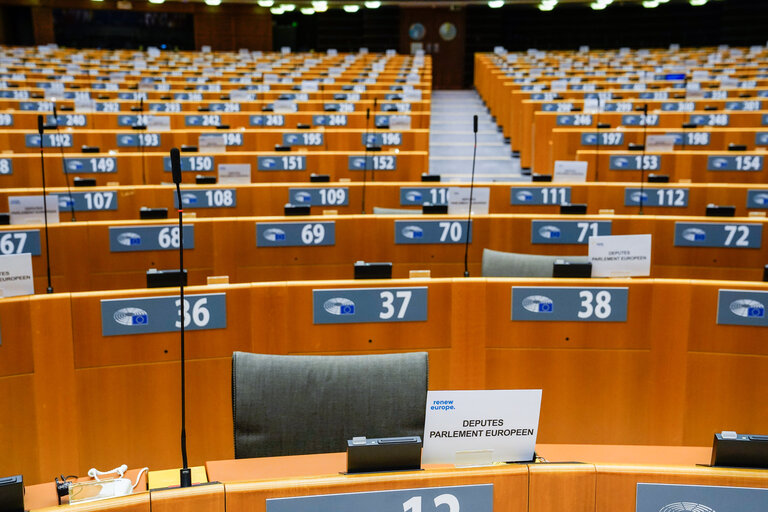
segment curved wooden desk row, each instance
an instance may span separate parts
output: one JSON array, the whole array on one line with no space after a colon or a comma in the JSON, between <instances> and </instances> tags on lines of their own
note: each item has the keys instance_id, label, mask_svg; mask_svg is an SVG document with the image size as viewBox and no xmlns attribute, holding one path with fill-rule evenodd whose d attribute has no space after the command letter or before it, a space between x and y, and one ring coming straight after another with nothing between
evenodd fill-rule
<instances>
[{"instance_id":1,"label":"curved wooden desk row","mask_svg":"<svg viewBox=\"0 0 768 512\"><path fill-rule=\"evenodd\" d=\"M406 277L411 269L429 269L434 277L462 276L467 218L455 216L347 216L204 218L186 221L184 261L190 284L205 284L207 276L226 275L234 282L334 279L352 278L354 261L392 261L394 277ZM766 219L738 218L725 220L702 217L607 216L565 216L541 214L476 216L473 220L469 258L471 275L480 276L483 249L536 254L585 255L590 234L649 234L653 235L651 277L760 280L766 263L765 246ZM72 291L145 287L147 269L178 269L177 222L173 219L165 221L106 221L50 225L49 229L51 269L54 291ZM41 225L7 226L0 230L3 251L31 252L37 292L46 290L45 236ZM709 243L721 246L705 247Z\"/></svg>"},{"instance_id":2,"label":"curved wooden desk row","mask_svg":"<svg viewBox=\"0 0 768 512\"><path fill-rule=\"evenodd\" d=\"M589 461L603 449L609 449L620 456L627 452L643 451L659 454L661 460L673 453L675 466L664 466L656 461L642 465L621 465L627 463L538 464L477 468L457 468L429 465L421 472L378 473L359 475L345 475L346 461L344 453L336 453L206 462L209 481L223 482L200 488L139 492L132 496L85 505L90 510L121 510L140 512L169 508L208 511L266 511L269 499L379 491L414 490L410 496L421 495L424 490L450 493L453 486L493 484L492 508L498 512L558 512L562 510L577 512L635 512L636 483L653 483L764 488L768 479L764 471L698 468L687 462L688 454L695 454L697 461L708 460L708 448L624 446L545 445L536 446L538 453L578 453L582 457L572 459ZM53 484L40 484L26 487L25 509L32 510L55 505ZM470 508L471 503L458 501L461 508ZM74 509L83 509L83 505L73 505ZM684 492L678 501L684 501Z\"/></svg>"},{"instance_id":3,"label":"curved wooden desk row","mask_svg":"<svg viewBox=\"0 0 768 512\"><path fill-rule=\"evenodd\" d=\"M241 185L202 185L184 184L182 188L184 211L199 217L225 217L282 215L286 204L308 205L314 215L335 211L341 214L362 214L363 182L337 182L323 183L264 183ZM611 183L476 183L474 187L490 189L489 213L546 214L559 214L561 203L587 204L589 213L595 215L610 208L615 214L632 215L639 213L639 185L635 182ZM176 207L176 190L171 184L161 185L74 188L71 197L65 187L48 187L46 193L59 195L59 221L65 223L71 221L71 205L75 208L76 221L138 220L140 207L167 208L169 217L173 219ZM768 185L683 183L651 184L645 183L643 192L646 196L643 213L656 215L701 216L709 204L736 206L736 216L742 217L768 210ZM375 207L421 211L423 203L445 204L452 190L467 187L443 183L368 181L365 185L366 211L371 214ZM0 189L0 210L7 209L9 198L16 196L42 195L42 188L22 188L18 189Z\"/></svg>"},{"instance_id":4,"label":"curved wooden desk row","mask_svg":"<svg viewBox=\"0 0 768 512\"><path fill-rule=\"evenodd\" d=\"M534 123L530 130L524 129L517 143L513 138L513 145L515 149L520 148L521 166L530 166L534 159L533 151L539 147L534 141L550 141L555 128L579 126L595 129L598 123L605 123L613 127L631 127L641 123L643 113L628 113L606 112L598 114L560 114L548 112L535 112L534 117ZM751 128L755 129L764 126L763 122L768 111L722 113L703 111L698 111L689 113L675 112L664 112L649 114L649 123L654 122L653 126L665 128L672 132L683 132L682 126L692 120L699 120L698 125L703 127L710 126L728 126L736 128Z\"/></svg>"},{"instance_id":5,"label":"curved wooden desk row","mask_svg":"<svg viewBox=\"0 0 768 512\"><path fill-rule=\"evenodd\" d=\"M768 379L768 349L763 341L766 327L717 323L718 302L725 290L738 290L737 297L765 298L767 285L729 281L492 279L461 278L422 280L283 282L187 288L185 297L190 303L190 322L187 332L187 427L191 465L233 458L231 399L231 353L236 350L281 354L349 354L419 350L430 352L430 389L544 389L538 440L543 443L576 443L708 445L715 431L765 432L768 420L759 408ZM178 465L179 388L178 337L176 332L139 333L157 328L173 330L174 289L54 294L0 300L0 415L0 438L8 441L0 465L1 474L23 473L28 483L47 481L60 474L84 474L89 467L108 468L125 462L130 467L172 468ZM585 309L585 293L603 292L600 312L611 306L611 315L626 311L626 321L546 321L512 320L510 311L531 294L555 297L553 287L564 287L577 309ZM374 299L370 304L358 300L355 314L372 315L370 323L315 324L312 313L319 308L322 318L344 318L323 313L325 297L347 297L358 292ZM397 321L397 315L387 316L387 292L396 297L395 307L399 312L409 291L413 298L405 307L404 319L424 308L425 321ZM126 307L144 311L146 321L124 323ZM728 321L764 322L764 318L745 319L726 310ZM122 329L123 334L104 336L104 329ZM169 310L155 308L156 301L171 305ZM568 307L558 299L554 308ZM67 433L65 441L52 433Z\"/></svg>"},{"instance_id":6,"label":"curved wooden desk row","mask_svg":"<svg viewBox=\"0 0 768 512\"><path fill-rule=\"evenodd\" d=\"M614 127L597 129L598 128L554 128L550 140L537 141L534 157L533 168L544 171L554 169L554 162L558 160L574 160L578 150L624 150L631 144L642 144L647 136L674 135L676 139L675 150L682 150L706 152L715 151L727 151L730 144L745 146L748 151L758 151L768 146L768 128L730 128L712 127L692 129L688 128L673 129L649 127L644 130L642 127Z\"/></svg>"},{"instance_id":7,"label":"curved wooden desk row","mask_svg":"<svg viewBox=\"0 0 768 512\"><path fill-rule=\"evenodd\" d=\"M689 180L700 183L766 183L765 175L768 170L768 153L763 150L746 152L720 151L700 152L685 149L672 152L654 152L605 150L577 150L576 159L588 162L587 179L597 181L635 181L639 184L642 170L645 176L651 173L668 175L672 181Z\"/></svg>"},{"instance_id":8,"label":"curved wooden desk row","mask_svg":"<svg viewBox=\"0 0 768 512\"><path fill-rule=\"evenodd\" d=\"M268 96L263 93L254 93L260 98L248 101L240 101L219 97L206 101L189 100L189 92L176 91L185 95L178 99L170 93L155 93L150 100L143 99L144 113L153 112L161 113L170 112L181 112L189 114L202 113L215 110L260 113L274 104L277 100L289 100L295 103L299 111L323 111L326 104L333 103L347 103L347 99L360 97L363 101L353 101L355 110L364 112L369 108L373 114L388 111L397 112L398 106L409 111L422 112L430 110L431 101L427 99L403 101L401 93L388 89L378 92L368 93L367 97L363 99L363 94L351 90L345 91L317 93L310 99L302 99L312 93L302 93L298 91L287 93L273 93ZM122 98L116 93L108 99L100 93L94 109L101 111L132 113L131 108L139 106L139 100L131 91L130 98ZM48 101L41 96L27 100L8 99L0 100L0 108L4 110L33 111L49 111ZM78 110L73 99L56 100L57 110L62 113L71 113L73 109ZM335 94L343 94L344 97L335 98ZM377 105L373 106L375 98Z\"/></svg>"},{"instance_id":9,"label":"curved wooden desk row","mask_svg":"<svg viewBox=\"0 0 768 512\"><path fill-rule=\"evenodd\" d=\"M181 163L184 182L194 182L197 175L217 177L222 164L249 164L251 182L309 182L311 174L327 174L335 181L343 178L363 181L363 171L367 169L366 180L375 170L375 179L381 181L417 181L428 169L428 151L399 151L395 149L368 153L367 160L364 149L360 151L307 151L275 152L229 151L222 153L181 153ZM101 153L68 153L63 158L56 148L44 150L46 185L54 187L66 187L68 174L71 182L75 177L93 178L100 187L110 183L133 184L154 184L167 183L171 181L170 157L159 152ZM40 154L31 153L0 155L0 187L42 187ZM65 165L68 173L62 172ZM10 170L3 174L3 168Z\"/></svg>"},{"instance_id":10,"label":"curved wooden desk row","mask_svg":"<svg viewBox=\"0 0 768 512\"><path fill-rule=\"evenodd\" d=\"M321 106L317 111L283 112L200 112L196 113L134 112L119 113L109 112L83 113L58 113L62 126L59 130L63 132L72 127L63 125L71 123L80 125L84 128L106 130L130 129L134 126L145 126L152 121L151 115L161 118L170 117L170 128L175 131L197 127L214 129L219 126L226 125L233 129L239 128L282 127L292 129L301 124L317 127L342 127L372 130L389 127L389 117L395 115L410 116L412 129L429 129L430 112L383 112L367 115L365 109L346 113L324 111ZM52 104L48 101L45 105L45 112L10 111L4 113L0 112L0 121L11 122L11 119L2 115L12 116L13 128L29 130L31 134L37 135L39 115L43 114L53 127ZM135 133L144 132L157 132L157 129L136 129ZM46 130L46 133L56 133L54 128Z\"/></svg>"},{"instance_id":11,"label":"curved wooden desk row","mask_svg":"<svg viewBox=\"0 0 768 512\"><path fill-rule=\"evenodd\" d=\"M291 125L284 128L258 128L219 130L209 127L188 128L169 131L143 131L139 133L131 129L75 129L61 128L58 133L54 130L47 131L45 143L56 143L58 139L69 146L60 149L53 147L46 151L56 153L80 153L82 146L98 147L103 154L108 151L129 152L167 152L173 147L190 146L201 147L200 136L222 135L229 151L274 151L276 146L291 146L293 150L320 151L364 151L364 139L367 134L372 145L377 145L385 150L396 149L407 151L427 151L429 147L429 133L427 129L415 129L398 131L319 126L300 130ZM0 131L0 146L16 153L31 153L40 148L34 144L38 138L30 139L30 131L15 129ZM86 115L85 122L89 121Z\"/></svg>"}]
</instances>

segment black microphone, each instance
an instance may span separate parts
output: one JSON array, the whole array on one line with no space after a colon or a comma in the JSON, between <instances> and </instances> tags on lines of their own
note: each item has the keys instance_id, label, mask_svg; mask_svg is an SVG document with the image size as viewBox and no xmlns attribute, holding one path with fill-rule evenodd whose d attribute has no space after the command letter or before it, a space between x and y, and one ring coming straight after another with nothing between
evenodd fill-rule
<instances>
[{"instance_id":1,"label":"black microphone","mask_svg":"<svg viewBox=\"0 0 768 512\"><path fill-rule=\"evenodd\" d=\"M170 151L171 167L172 175L172 179L175 184L180 184L182 180L182 175L180 157L180 150L177 148L172 148ZM181 203L178 204L181 206Z\"/></svg>"},{"instance_id":2,"label":"black microphone","mask_svg":"<svg viewBox=\"0 0 768 512\"><path fill-rule=\"evenodd\" d=\"M51 270L49 248L49 234L47 214L47 199L44 162L44 155L43 146L44 148L43 134L45 129L45 125L43 115L38 115L39 148L40 152L43 196L44 225L46 253L47 281L47 293L53 293L53 288L51 282Z\"/></svg>"},{"instance_id":3,"label":"black microphone","mask_svg":"<svg viewBox=\"0 0 768 512\"><path fill-rule=\"evenodd\" d=\"M647 141L648 110L648 105L646 102L643 107L643 145L640 166L640 193L639 216L644 214L643 208L645 200L644 197L644 176L645 160Z\"/></svg>"},{"instance_id":4,"label":"black microphone","mask_svg":"<svg viewBox=\"0 0 768 512\"><path fill-rule=\"evenodd\" d=\"M54 120L58 141L57 141L59 148L62 167L64 171L68 197L71 215L71 221L75 223L76 219L74 205L74 199L72 196L70 181L65 159L63 146L61 138L60 129L57 112L56 104L54 101L53 106L53 112Z\"/></svg>"},{"instance_id":5,"label":"black microphone","mask_svg":"<svg viewBox=\"0 0 768 512\"><path fill-rule=\"evenodd\" d=\"M180 308L180 349L181 377L181 449L183 466L180 471L180 487L192 487L191 471L188 465L186 435L186 411L185 388L185 341L184 310L185 306L184 291L183 236L183 205L180 192L181 174L180 151L175 147L170 150L170 156L173 181L176 185L178 208L179 254L179 284Z\"/></svg>"},{"instance_id":6,"label":"black microphone","mask_svg":"<svg viewBox=\"0 0 768 512\"><path fill-rule=\"evenodd\" d=\"M368 142L369 128L370 112L370 108L366 108L366 126L364 138L364 160L363 179L362 194L361 213L365 215L365 208L366 186L367 179L368 161Z\"/></svg>"},{"instance_id":7,"label":"black microphone","mask_svg":"<svg viewBox=\"0 0 768 512\"><path fill-rule=\"evenodd\" d=\"M471 219L473 196L473 189L475 170L477 143L478 120L478 116L474 114L473 123L474 138L473 151L473 155L471 175L470 194L468 215L467 222L467 233L465 243L464 268L464 277L471 277L468 268L468 252L469 242L471 235Z\"/></svg>"}]
</instances>

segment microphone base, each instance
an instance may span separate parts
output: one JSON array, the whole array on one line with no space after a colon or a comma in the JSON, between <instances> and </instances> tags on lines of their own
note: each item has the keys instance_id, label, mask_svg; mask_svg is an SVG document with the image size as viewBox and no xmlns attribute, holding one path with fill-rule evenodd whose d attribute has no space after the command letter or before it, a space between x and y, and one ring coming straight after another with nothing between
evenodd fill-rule
<instances>
[{"instance_id":1,"label":"microphone base","mask_svg":"<svg viewBox=\"0 0 768 512\"><path fill-rule=\"evenodd\" d=\"M192 487L192 477L190 468L181 468L180 471L180 487L183 488Z\"/></svg>"},{"instance_id":2,"label":"microphone base","mask_svg":"<svg viewBox=\"0 0 768 512\"><path fill-rule=\"evenodd\" d=\"M468 270L464 272L464 276L465 278L470 277L469 271Z\"/></svg>"}]
</instances>

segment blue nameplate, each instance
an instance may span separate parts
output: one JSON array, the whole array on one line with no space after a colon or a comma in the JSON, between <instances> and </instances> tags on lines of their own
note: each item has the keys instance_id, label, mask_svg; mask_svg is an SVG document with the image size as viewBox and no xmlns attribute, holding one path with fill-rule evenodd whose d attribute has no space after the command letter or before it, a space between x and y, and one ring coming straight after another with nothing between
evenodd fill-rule
<instances>
[{"instance_id":1,"label":"blue nameplate","mask_svg":"<svg viewBox=\"0 0 768 512\"><path fill-rule=\"evenodd\" d=\"M517 286L512 288L512 297L511 320L516 321L573 321L596 322L626 322L627 318L628 294L628 287L531 287Z\"/></svg>"},{"instance_id":2,"label":"blue nameplate","mask_svg":"<svg viewBox=\"0 0 768 512\"><path fill-rule=\"evenodd\" d=\"M730 118L729 114L695 114L690 116L689 122L701 126L729 126L730 122Z\"/></svg>"},{"instance_id":3,"label":"blue nameplate","mask_svg":"<svg viewBox=\"0 0 768 512\"><path fill-rule=\"evenodd\" d=\"M182 171L214 171L214 156L181 156L180 161ZM169 156L163 157L164 169L165 172L171 172L171 161Z\"/></svg>"},{"instance_id":4,"label":"blue nameplate","mask_svg":"<svg viewBox=\"0 0 768 512\"><path fill-rule=\"evenodd\" d=\"M590 236L598 236L611 235L612 224L611 221L602 221L586 220L582 221L572 220L533 220L531 228L531 244L587 244Z\"/></svg>"},{"instance_id":5,"label":"blue nameplate","mask_svg":"<svg viewBox=\"0 0 768 512\"><path fill-rule=\"evenodd\" d=\"M289 201L293 204L316 206L325 206L329 205L344 206L348 206L349 193L347 187L325 187L321 188L289 188Z\"/></svg>"},{"instance_id":6,"label":"blue nameplate","mask_svg":"<svg viewBox=\"0 0 768 512\"><path fill-rule=\"evenodd\" d=\"M749 101L728 101L725 106L725 110L744 111L754 111L761 110L762 106L762 102L758 100L753 100Z\"/></svg>"},{"instance_id":7,"label":"blue nameplate","mask_svg":"<svg viewBox=\"0 0 768 512\"><path fill-rule=\"evenodd\" d=\"M113 113L121 111L121 104L118 102L95 102L95 110L98 112L111 112Z\"/></svg>"},{"instance_id":8,"label":"blue nameplate","mask_svg":"<svg viewBox=\"0 0 768 512\"><path fill-rule=\"evenodd\" d=\"M636 497L636 512L739 512L768 510L768 489L757 488L687 485L638 483Z\"/></svg>"},{"instance_id":9,"label":"blue nameplate","mask_svg":"<svg viewBox=\"0 0 768 512\"><path fill-rule=\"evenodd\" d=\"M295 133L282 133L282 146L322 146L324 143L324 137L322 132L299 132Z\"/></svg>"},{"instance_id":10,"label":"blue nameplate","mask_svg":"<svg viewBox=\"0 0 768 512\"><path fill-rule=\"evenodd\" d=\"M59 209L61 213L73 209L76 211L92 211L105 210L114 211L118 209L116 191L95 191L93 192L73 192L69 194L65 193L54 194L59 197Z\"/></svg>"},{"instance_id":11,"label":"blue nameplate","mask_svg":"<svg viewBox=\"0 0 768 512\"><path fill-rule=\"evenodd\" d=\"M176 250L180 247L179 227L174 225L158 225L156 226L141 226L109 227L110 252L119 252L148 251L165 250ZM194 225L183 225L184 250L194 249Z\"/></svg>"},{"instance_id":12,"label":"blue nameplate","mask_svg":"<svg viewBox=\"0 0 768 512\"><path fill-rule=\"evenodd\" d=\"M747 208L751 208L764 209L768 208L768 190L757 190L753 189L747 191Z\"/></svg>"},{"instance_id":13,"label":"blue nameplate","mask_svg":"<svg viewBox=\"0 0 768 512\"><path fill-rule=\"evenodd\" d=\"M632 112L633 110L634 104L630 102L612 102L604 104L603 109L606 112Z\"/></svg>"},{"instance_id":14,"label":"blue nameplate","mask_svg":"<svg viewBox=\"0 0 768 512\"><path fill-rule=\"evenodd\" d=\"M53 109L53 102L43 101L40 102L34 101L31 102L23 101L19 103L19 110L26 111L39 111L37 112L52 111Z\"/></svg>"},{"instance_id":15,"label":"blue nameplate","mask_svg":"<svg viewBox=\"0 0 768 512\"><path fill-rule=\"evenodd\" d=\"M6 255L28 253L34 256L39 256L41 252L40 234L39 230L20 230L16 231L0 231L0 254Z\"/></svg>"},{"instance_id":16,"label":"blue nameplate","mask_svg":"<svg viewBox=\"0 0 768 512\"><path fill-rule=\"evenodd\" d=\"M768 146L768 132L759 132L755 134L755 145L758 146Z\"/></svg>"},{"instance_id":17,"label":"blue nameplate","mask_svg":"<svg viewBox=\"0 0 768 512\"><path fill-rule=\"evenodd\" d=\"M181 190L181 200L183 205L183 209L216 208L232 208L236 207L236 189L214 189L202 190L196 189L194 190ZM173 191L174 203L174 207L178 209L178 197L175 191Z\"/></svg>"},{"instance_id":18,"label":"blue nameplate","mask_svg":"<svg viewBox=\"0 0 768 512\"><path fill-rule=\"evenodd\" d=\"M558 102L556 103L543 103L541 106L541 111L546 112L571 112L574 106L572 102Z\"/></svg>"},{"instance_id":19,"label":"blue nameplate","mask_svg":"<svg viewBox=\"0 0 768 512\"><path fill-rule=\"evenodd\" d=\"M659 116L656 114L628 114L622 116L621 124L625 126L658 126L659 122Z\"/></svg>"},{"instance_id":20,"label":"blue nameplate","mask_svg":"<svg viewBox=\"0 0 768 512\"><path fill-rule=\"evenodd\" d=\"M6 158L0 158L0 175L13 175L13 163L12 159Z\"/></svg>"},{"instance_id":21,"label":"blue nameplate","mask_svg":"<svg viewBox=\"0 0 768 512\"><path fill-rule=\"evenodd\" d=\"M4 114L0 114L0 126L9 127L15 126L14 125L14 115L5 113Z\"/></svg>"},{"instance_id":22,"label":"blue nameplate","mask_svg":"<svg viewBox=\"0 0 768 512\"><path fill-rule=\"evenodd\" d=\"M284 126L285 122L285 116L278 114L268 114L264 115L251 115L249 118L250 126L269 127L271 126L280 127Z\"/></svg>"},{"instance_id":23,"label":"blue nameplate","mask_svg":"<svg viewBox=\"0 0 768 512\"><path fill-rule=\"evenodd\" d=\"M352 171L373 170L397 170L397 157L393 155L368 155L367 157L363 155L348 156L348 170Z\"/></svg>"},{"instance_id":24,"label":"blue nameplate","mask_svg":"<svg viewBox=\"0 0 768 512\"><path fill-rule=\"evenodd\" d=\"M166 102L164 103L153 103L149 105L149 111L155 113L177 113L182 111L182 104L175 102Z\"/></svg>"},{"instance_id":25,"label":"blue nameplate","mask_svg":"<svg viewBox=\"0 0 768 512\"><path fill-rule=\"evenodd\" d=\"M207 114L203 115L185 115L185 126L207 126L214 127L218 126L222 124L221 120L221 116L217 114Z\"/></svg>"},{"instance_id":26,"label":"blue nameplate","mask_svg":"<svg viewBox=\"0 0 768 512\"><path fill-rule=\"evenodd\" d=\"M361 144L371 146L400 146L402 143L402 134L398 132L386 132L382 133L377 133L361 134Z\"/></svg>"},{"instance_id":27,"label":"blue nameplate","mask_svg":"<svg viewBox=\"0 0 768 512\"><path fill-rule=\"evenodd\" d=\"M292 155L291 156L271 157L259 156L257 160L257 169L260 171L301 171L306 170L306 156Z\"/></svg>"},{"instance_id":28,"label":"blue nameplate","mask_svg":"<svg viewBox=\"0 0 768 512\"><path fill-rule=\"evenodd\" d=\"M437 205L444 205L448 204L450 188L446 187L400 187L400 205L422 205L426 203Z\"/></svg>"},{"instance_id":29,"label":"blue nameplate","mask_svg":"<svg viewBox=\"0 0 768 512\"><path fill-rule=\"evenodd\" d=\"M459 512L460 510L476 512L493 512L493 485L489 484L380 491L266 499L266 512L390 512L402 510L404 512Z\"/></svg>"},{"instance_id":30,"label":"blue nameplate","mask_svg":"<svg viewBox=\"0 0 768 512\"><path fill-rule=\"evenodd\" d=\"M64 158L64 173L69 174L94 173L117 173L117 157L95 157L93 158Z\"/></svg>"},{"instance_id":31,"label":"blue nameplate","mask_svg":"<svg viewBox=\"0 0 768 512\"><path fill-rule=\"evenodd\" d=\"M743 156L708 156L707 161L707 171L761 171L763 167L763 156L745 155Z\"/></svg>"},{"instance_id":32,"label":"blue nameplate","mask_svg":"<svg viewBox=\"0 0 768 512\"><path fill-rule=\"evenodd\" d=\"M624 134L620 132L602 132L598 133L594 132L581 133L581 145L586 146L595 146L599 145L604 146L624 146Z\"/></svg>"},{"instance_id":33,"label":"blue nameplate","mask_svg":"<svg viewBox=\"0 0 768 512\"><path fill-rule=\"evenodd\" d=\"M745 290L734 290L720 289L718 292L717 325L727 325L768 326L768 318L766 315L765 306L768 302L768 292L763 291Z\"/></svg>"},{"instance_id":34,"label":"blue nameplate","mask_svg":"<svg viewBox=\"0 0 768 512\"><path fill-rule=\"evenodd\" d=\"M556 126L592 126L592 116L588 114L575 114L573 115L557 115L556 120Z\"/></svg>"},{"instance_id":35,"label":"blue nameplate","mask_svg":"<svg viewBox=\"0 0 768 512\"><path fill-rule=\"evenodd\" d=\"M674 133L667 133L664 135L675 136L675 145L680 146L684 145L689 146L706 146L710 145L710 132L676 132Z\"/></svg>"},{"instance_id":36,"label":"blue nameplate","mask_svg":"<svg viewBox=\"0 0 768 512\"><path fill-rule=\"evenodd\" d=\"M142 125L147 126L148 116L146 115L118 115L118 126L123 127L129 127Z\"/></svg>"},{"instance_id":37,"label":"blue nameplate","mask_svg":"<svg viewBox=\"0 0 768 512\"><path fill-rule=\"evenodd\" d=\"M451 244L466 243L467 239L467 221L445 220L427 220L423 221L415 220L397 220L395 223L395 244ZM471 243L471 232L469 242Z\"/></svg>"},{"instance_id":38,"label":"blue nameplate","mask_svg":"<svg viewBox=\"0 0 768 512\"><path fill-rule=\"evenodd\" d=\"M688 207L689 189L681 188L644 188L642 192L640 188L626 187L624 197L625 197L624 206L638 206L642 203L644 206L655 207Z\"/></svg>"},{"instance_id":39,"label":"blue nameplate","mask_svg":"<svg viewBox=\"0 0 768 512\"><path fill-rule=\"evenodd\" d=\"M118 147L157 147L161 146L161 134L157 133L147 133L144 132L140 133L117 134L117 143Z\"/></svg>"},{"instance_id":40,"label":"blue nameplate","mask_svg":"<svg viewBox=\"0 0 768 512\"><path fill-rule=\"evenodd\" d=\"M320 115L313 115L312 120L313 118L312 124L315 126L347 126L348 118L347 120L347 115L341 114L322 114Z\"/></svg>"},{"instance_id":41,"label":"blue nameplate","mask_svg":"<svg viewBox=\"0 0 768 512\"><path fill-rule=\"evenodd\" d=\"M402 322L427 321L427 304L428 291L427 287L405 287L401 288L364 288L342 289L313 289L313 324L336 324L382 322Z\"/></svg>"},{"instance_id":42,"label":"blue nameplate","mask_svg":"<svg viewBox=\"0 0 768 512\"><path fill-rule=\"evenodd\" d=\"M240 103L234 102L225 102L221 103L209 103L208 106L210 110L215 112L234 113L241 111L241 107Z\"/></svg>"},{"instance_id":43,"label":"blue nameplate","mask_svg":"<svg viewBox=\"0 0 768 512\"><path fill-rule=\"evenodd\" d=\"M515 205L552 205L567 204L571 202L571 187L529 187L527 188L515 187L510 188L511 195L510 204Z\"/></svg>"},{"instance_id":44,"label":"blue nameplate","mask_svg":"<svg viewBox=\"0 0 768 512\"><path fill-rule=\"evenodd\" d=\"M660 170L662 157L659 155L611 155L609 158L609 169L614 170Z\"/></svg>"},{"instance_id":45,"label":"blue nameplate","mask_svg":"<svg viewBox=\"0 0 768 512\"><path fill-rule=\"evenodd\" d=\"M335 222L331 221L324 222L310 222L256 223L256 247L262 247L331 246L335 245Z\"/></svg>"},{"instance_id":46,"label":"blue nameplate","mask_svg":"<svg viewBox=\"0 0 768 512\"><path fill-rule=\"evenodd\" d=\"M122 299L106 299L101 301L102 336L130 335L169 332L178 332L181 327L182 310L180 296L169 296ZM227 327L226 293L216 293L215 294L185 295L184 304L184 330L199 330L222 329Z\"/></svg>"},{"instance_id":47,"label":"blue nameplate","mask_svg":"<svg viewBox=\"0 0 768 512\"><path fill-rule=\"evenodd\" d=\"M68 133L43 133L43 147L49 148L52 147L72 147L73 145L72 135ZM27 148L39 148L40 144L40 134L25 134L25 144Z\"/></svg>"},{"instance_id":48,"label":"blue nameplate","mask_svg":"<svg viewBox=\"0 0 768 512\"><path fill-rule=\"evenodd\" d=\"M760 248L762 239L762 224L712 223L701 223L675 222L674 246L707 247L738 248Z\"/></svg>"},{"instance_id":49,"label":"blue nameplate","mask_svg":"<svg viewBox=\"0 0 768 512\"><path fill-rule=\"evenodd\" d=\"M662 111L669 112L691 112L695 110L696 106L695 102L689 101L679 101L675 102L668 102L662 103Z\"/></svg>"}]
</instances>

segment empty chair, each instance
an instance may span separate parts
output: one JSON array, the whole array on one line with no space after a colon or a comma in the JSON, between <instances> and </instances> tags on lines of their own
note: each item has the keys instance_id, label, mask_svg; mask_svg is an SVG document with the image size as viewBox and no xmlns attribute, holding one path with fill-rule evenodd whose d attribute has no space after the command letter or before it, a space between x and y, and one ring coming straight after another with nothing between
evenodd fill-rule
<instances>
[{"instance_id":1,"label":"empty chair","mask_svg":"<svg viewBox=\"0 0 768 512\"><path fill-rule=\"evenodd\" d=\"M397 208L390 208L373 206L373 214L386 215L398 215L402 214L411 215L422 215L422 210L413 209Z\"/></svg>"},{"instance_id":2,"label":"empty chair","mask_svg":"<svg viewBox=\"0 0 768 512\"><path fill-rule=\"evenodd\" d=\"M482 263L482 277L553 277L553 266L556 260L562 260L572 263L587 263L589 260L587 256L557 256L514 253L497 251L485 248L483 252Z\"/></svg>"},{"instance_id":3,"label":"empty chair","mask_svg":"<svg viewBox=\"0 0 768 512\"><path fill-rule=\"evenodd\" d=\"M356 436L365 436L370 438L423 435L428 377L428 356L425 352L350 356L281 356L234 352L232 364L232 386L235 458L290 455L346 451L346 440Z\"/></svg>"}]
</instances>

